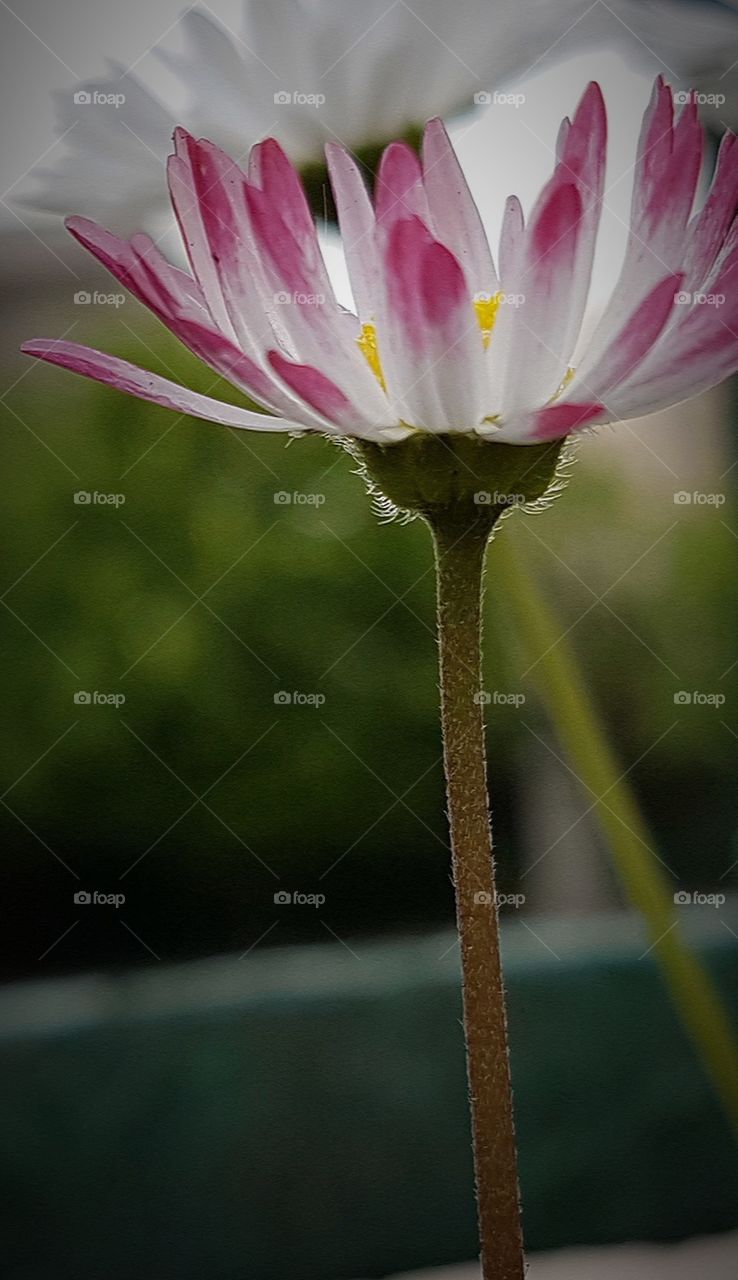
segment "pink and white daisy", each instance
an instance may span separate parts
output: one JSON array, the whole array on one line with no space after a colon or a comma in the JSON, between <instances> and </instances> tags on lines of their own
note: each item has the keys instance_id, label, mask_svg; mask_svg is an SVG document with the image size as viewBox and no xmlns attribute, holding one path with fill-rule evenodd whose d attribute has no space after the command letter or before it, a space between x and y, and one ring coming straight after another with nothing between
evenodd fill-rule
<instances>
[{"instance_id":1,"label":"pink and white daisy","mask_svg":"<svg viewBox=\"0 0 738 1280\"><path fill-rule=\"evenodd\" d=\"M169 191L189 257L190 274L169 264L144 234L125 241L81 217L68 220L70 232L198 356L265 411L227 405L109 355L72 343L43 338L25 344L23 351L171 409L236 428L292 432L311 431L387 444L420 433L467 433L521 446L561 438L590 425L642 416L696 395L738 370L738 155L733 134L724 137L712 183L701 210L693 212L703 153L702 133L692 100L676 112L671 89L659 78L644 118L637 151L629 238L620 278L590 340L580 343L605 186L606 114L599 86L590 84L572 121L561 124L554 170L526 221L516 196L507 201L496 264L462 172L440 119L426 125L421 158L406 143L393 143L383 153L372 204L357 164L341 146L328 145L327 158L357 313L337 304L299 177L274 139L255 145L245 172L211 143L178 130L169 164Z\"/></svg>"}]
</instances>

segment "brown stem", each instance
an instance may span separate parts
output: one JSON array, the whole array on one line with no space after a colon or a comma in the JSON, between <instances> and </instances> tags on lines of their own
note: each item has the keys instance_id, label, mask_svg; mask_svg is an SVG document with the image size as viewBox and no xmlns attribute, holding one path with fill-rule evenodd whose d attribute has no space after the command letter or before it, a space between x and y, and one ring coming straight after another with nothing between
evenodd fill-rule
<instances>
[{"instance_id":1,"label":"brown stem","mask_svg":"<svg viewBox=\"0 0 738 1280\"><path fill-rule=\"evenodd\" d=\"M448 508L429 517L436 553L442 721L454 884L461 951L464 1016L483 1280L523 1280L525 1273L506 1023L485 758L481 660L481 602L484 561L491 520L482 510L472 514L466 509Z\"/></svg>"}]
</instances>

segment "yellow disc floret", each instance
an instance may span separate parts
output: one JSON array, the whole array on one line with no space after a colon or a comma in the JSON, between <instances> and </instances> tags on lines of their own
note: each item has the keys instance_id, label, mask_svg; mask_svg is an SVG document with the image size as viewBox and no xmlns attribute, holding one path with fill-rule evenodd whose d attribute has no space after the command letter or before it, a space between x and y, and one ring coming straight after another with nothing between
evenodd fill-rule
<instances>
[{"instance_id":1,"label":"yellow disc floret","mask_svg":"<svg viewBox=\"0 0 738 1280\"><path fill-rule=\"evenodd\" d=\"M360 349L381 387L386 391L386 386L377 344L376 326L372 322L367 322L362 325L362 331L357 340Z\"/></svg>"},{"instance_id":2,"label":"yellow disc floret","mask_svg":"<svg viewBox=\"0 0 738 1280\"><path fill-rule=\"evenodd\" d=\"M481 296L474 299L473 303L483 340L484 349L488 349L498 310L503 297L502 291L488 297Z\"/></svg>"}]
</instances>

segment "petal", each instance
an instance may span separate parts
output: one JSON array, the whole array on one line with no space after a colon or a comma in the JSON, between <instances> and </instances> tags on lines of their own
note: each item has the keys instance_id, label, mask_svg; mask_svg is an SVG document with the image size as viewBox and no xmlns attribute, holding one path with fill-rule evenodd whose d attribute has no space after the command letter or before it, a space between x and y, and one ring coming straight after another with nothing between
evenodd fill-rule
<instances>
[{"instance_id":1,"label":"petal","mask_svg":"<svg viewBox=\"0 0 738 1280\"><path fill-rule=\"evenodd\" d=\"M499 287L490 249L480 216L471 194L465 177L442 122L436 118L426 125L423 140L423 179L429 210L431 231L455 256L465 270L468 287L472 295L478 292L493 295Z\"/></svg>"},{"instance_id":2,"label":"petal","mask_svg":"<svg viewBox=\"0 0 738 1280\"><path fill-rule=\"evenodd\" d=\"M299 407L293 398L286 395L259 359L252 359L214 327L209 310L198 286L187 274L171 266L159 254L150 238L139 233L128 243L86 219L72 218L66 224L77 240L92 253L194 353L214 370L276 414L291 417Z\"/></svg>"},{"instance_id":3,"label":"petal","mask_svg":"<svg viewBox=\"0 0 738 1280\"><path fill-rule=\"evenodd\" d=\"M326 157L351 287L359 317L365 322L375 317L379 284L379 270L374 239L375 217L368 191L357 165L344 148L334 143L326 145Z\"/></svg>"},{"instance_id":4,"label":"petal","mask_svg":"<svg viewBox=\"0 0 738 1280\"><path fill-rule=\"evenodd\" d=\"M78 344L50 339L37 339L23 344L21 349L24 353L70 370L145 400L177 411L184 415L197 417L231 427L270 431L300 431L305 429L302 424L249 411L200 394L120 359Z\"/></svg>"},{"instance_id":5,"label":"petal","mask_svg":"<svg viewBox=\"0 0 738 1280\"><path fill-rule=\"evenodd\" d=\"M501 283L506 292L513 279L516 267L517 256L523 244L525 227L522 206L517 196L512 195L506 200L501 231L498 258Z\"/></svg>"},{"instance_id":6,"label":"petal","mask_svg":"<svg viewBox=\"0 0 738 1280\"><path fill-rule=\"evenodd\" d=\"M300 178L279 144L274 138L268 138L252 148L249 159L249 179L251 184L258 186L273 209L278 212L300 249L305 265L305 273L324 292L332 295L332 289L322 256L315 225Z\"/></svg>"},{"instance_id":7,"label":"petal","mask_svg":"<svg viewBox=\"0 0 738 1280\"><path fill-rule=\"evenodd\" d=\"M684 270L689 237L688 222L700 169L702 153L702 137L694 105L688 103L674 125L672 92L659 76L644 118L638 149L631 213L631 227L621 272L609 303L591 339L591 358L596 361L622 327L632 310L664 276Z\"/></svg>"},{"instance_id":8,"label":"petal","mask_svg":"<svg viewBox=\"0 0 738 1280\"><path fill-rule=\"evenodd\" d=\"M269 348L277 345L291 357L318 367L340 385L350 385L355 402L363 404L367 413L384 422L387 404L375 379L357 347L358 325L354 319L350 330L332 295L319 289L321 274L310 257L310 246L305 250L266 192L249 184L241 170L218 148L205 140L191 141L192 170L208 250L216 266L221 292L241 346L258 365ZM263 152L254 170L262 171L268 153ZM313 425L323 426L322 420L316 419Z\"/></svg>"},{"instance_id":9,"label":"petal","mask_svg":"<svg viewBox=\"0 0 738 1280\"><path fill-rule=\"evenodd\" d=\"M158 283L175 302L182 312L204 324L210 321L210 312L202 291L196 281L185 272L174 267L166 261L149 238L140 235L129 241L120 238L89 219L75 216L65 219L65 226L79 243L89 252L143 304L157 310L160 299ZM139 250L144 251L149 271L148 279L142 279L137 267L138 255L133 240L138 242Z\"/></svg>"},{"instance_id":10,"label":"petal","mask_svg":"<svg viewBox=\"0 0 738 1280\"><path fill-rule=\"evenodd\" d=\"M377 222L389 231L393 223L399 219L406 220L414 216L421 218L427 225L429 221L428 206L424 189L421 162L415 150L404 142L393 142L383 152L377 172L374 197Z\"/></svg>"},{"instance_id":11,"label":"petal","mask_svg":"<svg viewBox=\"0 0 738 1280\"><path fill-rule=\"evenodd\" d=\"M565 375L576 334L571 319L571 297L577 290L581 258L582 216L582 197L573 182L560 182L555 176L540 197L527 229L508 297L499 308L489 352L493 385L500 388L496 408L508 418L548 400L556 391ZM584 269L589 268L588 244Z\"/></svg>"},{"instance_id":12,"label":"petal","mask_svg":"<svg viewBox=\"0 0 738 1280\"><path fill-rule=\"evenodd\" d=\"M614 412L623 417L639 416L695 396L715 385L738 369L738 246L715 279L713 292L676 310L685 312L684 319L670 326L632 377L623 384L609 400Z\"/></svg>"},{"instance_id":13,"label":"petal","mask_svg":"<svg viewBox=\"0 0 738 1280\"><path fill-rule=\"evenodd\" d=\"M700 288L712 267L738 210L738 141L734 134L726 132L721 141L712 182L702 209L690 227L691 239L684 267L685 274L684 289L692 293Z\"/></svg>"},{"instance_id":14,"label":"petal","mask_svg":"<svg viewBox=\"0 0 738 1280\"><path fill-rule=\"evenodd\" d=\"M545 407L535 414L530 435L531 441L543 441L561 438L597 420L601 420L605 411L604 406L596 401L563 404L559 403Z\"/></svg>"},{"instance_id":15,"label":"petal","mask_svg":"<svg viewBox=\"0 0 738 1280\"><path fill-rule=\"evenodd\" d=\"M218 275L204 228L193 163L194 140L184 129L176 129L174 134L176 154L167 159L167 174L171 201L193 273L200 286L217 327L230 336L235 337L235 333L223 296Z\"/></svg>"},{"instance_id":16,"label":"petal","mask_svg":"<svg viewBox=\"0 0 738 1280\"><path fill-rule=\"evenodd\" d=\"M274 369L293 391L339 433L354 435L373 434L372 424L365 421L342 390L319 370L311 366L290 361L280 351L270 350L267 356Z\"/></svg>"},{"instance_id":17,"label":"petal","mask_svg":"<svg viewBox=\"0 0 738 1280\"><path fill-rule=\"evenodd\" d=\"M384 256L384 306L377 332L379 353L394 414L410 425L436 431L473 430L484 415L484 368L482 342L463 269L448 249L433 238L419 218L396 221L386 241Z\"/></svg>"},{"instance_id":18,"label":"petal","mask_svg":"<svg viewBox=\"0 0 738 1280\"><path fill-rule=\"evenodd\" d=\"M561 398L564 402L581 397L582 391L589 396L606 398L609 392L630 377L647 357L662 333L674 309L676 298L682 285L682 275L676 274L661 280L643 301L638 303L625 323L595 364L589 359L586 351L566 396Z\"/></svg>"}]
</instances>

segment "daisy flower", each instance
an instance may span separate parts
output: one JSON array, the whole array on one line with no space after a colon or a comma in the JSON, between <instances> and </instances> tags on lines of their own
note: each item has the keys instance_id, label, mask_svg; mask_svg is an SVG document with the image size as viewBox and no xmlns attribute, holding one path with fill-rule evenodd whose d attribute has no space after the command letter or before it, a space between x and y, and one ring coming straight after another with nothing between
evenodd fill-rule
<instances>
[{"instance_id":1,"label":"daisy flower","mask_svg":"<svg viewBox=\"0 0 738 1280\"><path fill-rule=\"evenodd\" d=\"M146 235L124 240L82 218L68 219L70 232L199 357L259 406L261 411L222 403L109 355L70 342L40 339L25 344L25 352L180 412L238 428L292 432L310 431L385 445L418 435L463 433L505 444L528 445L563 438L590 425L639 417L699 394L738 369L738 224L738 155L733 134L724 136L711 185L701 210L693 210L704 148L694 100L675 108L672 90L659 77L645 115L637 150L629 236L622 270L606 309L588 342L580 343L605 186L606 114L599 87L589 85L573 118L560 126L555 167L526 220L516 196L507 200L496 262L441 120L426 125L421 157L405 142L392 143L382 154L372 203L357 163L341 145L328 145L327 157L357 314L337 304L298 175L274 139L254 146L245 172L215 145L178 130L168 170L170 195L189 257L190 273L169 265Z\"/></svg>"}]
</instances>

